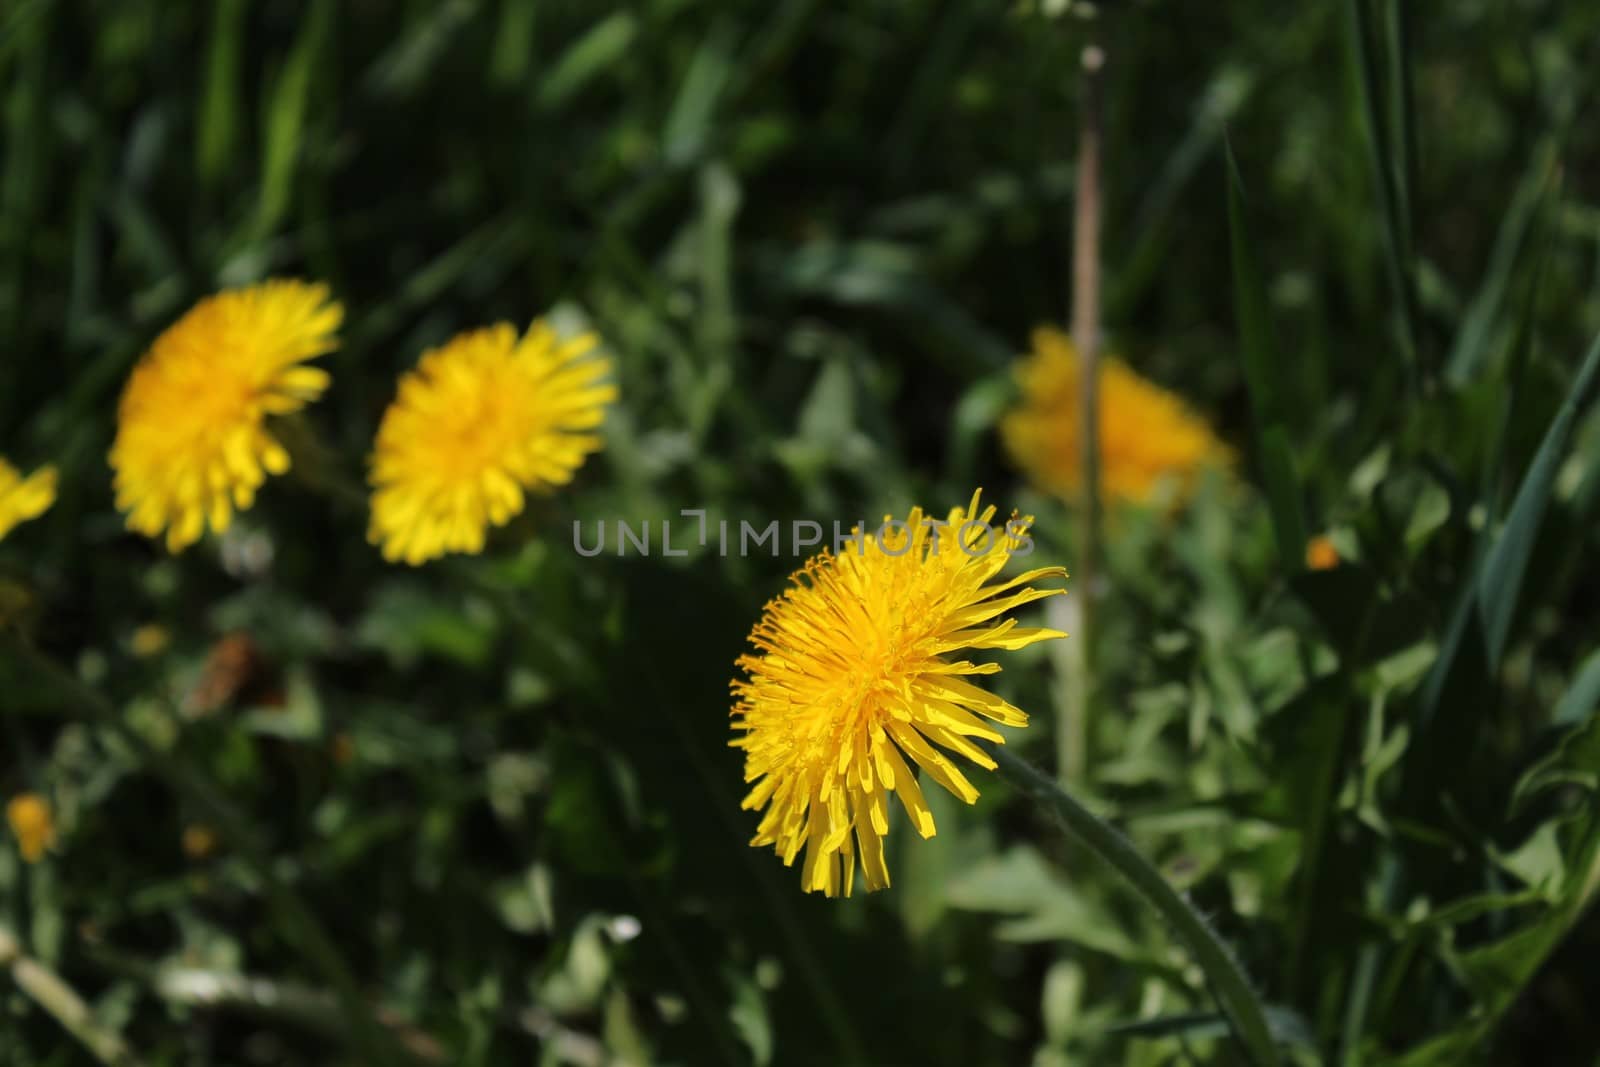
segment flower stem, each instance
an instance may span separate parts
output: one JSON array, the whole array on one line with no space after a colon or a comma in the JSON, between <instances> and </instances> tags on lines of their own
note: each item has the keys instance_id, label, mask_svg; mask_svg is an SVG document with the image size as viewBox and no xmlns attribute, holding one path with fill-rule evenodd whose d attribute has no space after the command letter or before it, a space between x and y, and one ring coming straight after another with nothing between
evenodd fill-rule
<instances>
[{"instance_id":1,"label":"flower stem","mask_svg":"<svg viewBox=\"0 0 1600 1067\"><path fill-rule=\"evenodd\" d=\"M1079 361L1079 427L1082 482L1081 525L1075 569L1080 594L1073 671L1064 681L1066 699L1058 729L1057 774L1063 785L1081 782L1088 760L1089 712L1094 696L1095 676L1093 600L1100 555L1099 357L1101 325L1101 179L1102 131L1100 97L1105 52L1093 43L1083 51L1081 83L1082 96L1075 205L1071 321L1073 340Z\"/></svg>"},{"instance_id":2,"label":"flower stem","mask_svg":"<svg viewBox=\"0 0 1600 1067\"><path fill-rule=\"evenodd\" d=\"M1120 832L1088 810L1053 780L1003 746L985 745L1003 775L1014 785L1048 808L1059 820L1067 832L1116 870L1149 905L1160 913L1195 958L1236 1037L1256 1067L1274 1067L1279 1061L1260 999L1230 951L1206 922Z\"/></svg>"}]
</instances>

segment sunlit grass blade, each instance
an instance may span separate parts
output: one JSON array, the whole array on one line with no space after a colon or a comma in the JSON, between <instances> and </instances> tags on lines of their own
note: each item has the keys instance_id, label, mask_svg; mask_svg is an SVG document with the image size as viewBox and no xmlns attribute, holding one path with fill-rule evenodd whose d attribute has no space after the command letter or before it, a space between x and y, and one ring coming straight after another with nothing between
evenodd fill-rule
<instances>
[{"instance_id":1,"label":"sunlit grass blade","mask_svg":"<svg viewBox=\"0 0 1600 1067\"><path fill-rule=\"evenodd\" d=\"M213 9L211 31L206 54L205 81L201 99L196 145L196 166L202 184L213 184L226 170L235 150L237 130L242 126L239 98L240 61L243 41L245 0L220 0Z\"/></svg>"},{"instance_id":2,"label":"sunlit grass blade","mask_svg":"<svg viewBox=\"0 0 1600 1067\"><path fill-rule=\"evenodd\" d=\"M295 174L301 150L314 70L331 32L336 10L330 0L320 0L306 16L289 55L274 83L265 120L261 185L252 235L258 239L271 235L288 213Z\"/></svg>"},{"instance_id":3,"label":"sunlit grass blade","mask_svg":"<svg viewBox=\"0 0 1600 1067\"><path fill-rule=\"evenodd\" d=\"M526 75L532 58L537 24L538 5L536 0L504 0L494 39L495 43L489 67L489 78L493 84L508 88L516 86Z\"/></svg>"},{"instance_id":4,"label":"sunlit grass blade","mask_svg":"<svg viewBox=\"0 0 1600 1067\"><path fill-rule=\"evenodd\" d=\"M621 60L635 40L639 29L638 20L632 12L619 11L596 23L564 51L541 81L537 94L538 103L545 108L558 109L599 75L611 69Z\"/></svg>"},{"instance_id":5,"label":"sunlit grass blade","mask_svg":"<svg viewBox=\"0 0 1600 1067\"><path fill-rule=\"evenodd\" d=\"M718 109L733 71L733 56L738 52L731 23L721 23L708 34L689 66L667 118L662 137L664 157L669 164L678 165L689 163L701 154L709 143Z\"/></svg>"}]
</instances>

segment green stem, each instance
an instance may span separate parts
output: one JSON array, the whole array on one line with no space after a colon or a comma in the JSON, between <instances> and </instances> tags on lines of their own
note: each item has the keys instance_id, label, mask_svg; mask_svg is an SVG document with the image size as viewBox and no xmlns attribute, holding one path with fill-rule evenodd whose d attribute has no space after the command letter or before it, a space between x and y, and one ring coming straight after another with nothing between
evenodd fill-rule
<instances>
[{"instance_id":1,"label":"green stem","mask_svg":"<svg viewBox=\"0 0 1600 1067\"><path fill-rule=\"evenodd\" d=\"M1051 810L1067 831L1118 872L1146 902L1165 918L1200 966L1233 1031L1256 1067L1274 1067L1279 1061L1260 1000L1233 955L1206 922L1120 832L1085 808L1049 777L1002 746L985 745L1007 780Z\"/></svg>"},{"instance_id":2,"label":"green stem","mask_svg":"<svg viewBox=\"0 0 1600 1067\"><path fill-rule=\"evenodd\" d=\"M0 650L9 651L45 679L93 723L113 732L132 749L142 763L209 816L267 889L268 898L286 934L333 986L341 1002L352 1037L365 1062L376 1065L404 1061L392 1040L383 1032L339 952L308 907L280 876L270 854L245 818L208 781L170 753L155 748L127 723L104 696L84 684L72 673L31 646L17 633L0 627Z\"/></svg>"}]
</instances>

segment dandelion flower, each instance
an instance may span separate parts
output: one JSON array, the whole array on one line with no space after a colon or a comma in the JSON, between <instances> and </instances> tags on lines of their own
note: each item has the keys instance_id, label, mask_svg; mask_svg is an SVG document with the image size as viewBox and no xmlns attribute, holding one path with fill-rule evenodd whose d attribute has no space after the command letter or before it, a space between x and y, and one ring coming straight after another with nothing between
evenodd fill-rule
<instances>
[{"instance_id":1,"label":"dandelion flower","mask_svg":"<svg viewBox=\"0 0 1600 1067\"><path fill-rule=\"evenodd\" d=\"M175 554L199 539L207 525L217 534L228 528L234 511L248 510L267 475L283 474L290 466L289 454L267 428L267 417L295 412L318 398L331 382L327 372L304 363L333 350L344 312L325 286L278 279L247 288L226 291L201 301L159 336L133 370L120 400L117 434L110 453L117 507L127 513L127 527L151 538L164 534L167 548Z\"/></svg>"},{"instance_id":2,"label":"dandelion flower","mask_svg":"<svg viewBox=\"0 0 1600 1067\"><path fill-rule=\"evenodd\" d=\"M1101 491L1109 502L1148 502L1164 480L1173 479L1186 489L1204 466L1226 466L1231 455L1203 419L1191 411L1180 397L1144 379L1117 359L1101 361L1099 388L1099 447ZM1002 419L1001 434L1011 456L1037 486L1065 499L1075 498L1082 490L1079 417L1079 363L1070 337L1055 329L1041 328L1033 334L1033 353L1019 365L1022 404Z\"/></svg>"},{"instance_id":3,"label":"dandelion flower","mask_svg":"<svg viewBox=\"0 0 1600 1067\"><path fill-rule=\"evenodd\" d=\"M509 323L467 332L423 355L418 367L401 378L397 397L383 416L371 461L372 509L368 540L380 545L385 559L416 565L448 553L480 553L489 525L501 526L523 510L526 492L544 492L569 483L588 456L603 446L597 431L619 390L610 382L611 361L596 353L597 338L590 333L564 339L540 319L520 339Z\"/></svg>"},{"instance_id":4,"label":"dandelion flower","mask_svg":"<svg viewBox=\"0 0 1600 1067\"><path fill-rule=\"evenodd\" d=\"M186 825L181 834L181 847L186 857L195 861L203 860L215 852L219 841L218 833L209 825L200 823Z\"/></svg>"},{"instance_id":5,"label":"dandelion flower","mask_svg":"<svg viewBox=\"0 0 1600 1067\"><path fill-rule=\"evenodd\" d=\"M37 863L55 842L55 830L51 806L45 798L36 793L25 793L13 797L8 803L6 809L7 820L17 841L19 850L24 860L29 863Z\"/></svg>"},{"instance_id":6,"label":"dandelion flower","mask_svg":"<svg viewBox=\"0 0 1600 1067\"><path fill-rule=\"evenodd\" d=\"M0 458L0 539L4 538L16 525L43 514L55 502L57 473L54 467L46 466L25 477L1 456Z\"/></svg>"},{"instance_id":7,"label":"dandelion flower","mask_svg":"<svg viewBox=\"0 0 1600 1067\"><path fill-rule=\"evenodd\" d=\"M1337 549L1330 538L1325 535L1317 535L1307 543L1305 551L1305 563L1309 570L1329 570L1337 567L1340 562L1340 557Z\"/></svg>"},{"instance_id":8,"label":"dandelion flower","mask_svg":"<svg viewBox=\"0 0 1600 1067\"><path fill-rule=\"evenodd\" d=\"M745 750L745 781L755 783L741 807L764 810L752 846L772 845L789 866L804 847L803 889L850 895L858 855L869 892L890 885L882 844L889 830L888 798L895 793L920 836L934 836L934 820L912 766L969 804L979 795L947 750L990 770L996 764L972 739L1004 742L991 723L1024 727L1026 714L969 680L1001 668L950 657L964 650L1015 649L1065 634L1051 629L1021 627L1002 615L1024 604L1065 590L1031 588L1035 579L1065 577L1062 567L1039 567L1005 581L996 580L1010 558L1027 551L1029 518L1014 518L1000 531L987 527L996 512L974 494L968 508L954 508L940 527L914 508L905 524L892 523L808 562L781 597L769 602L749 638L758 651L737 660L747 678L734 681L733 729L743 734L730 743Z\"/></svg>"}]
</instances>

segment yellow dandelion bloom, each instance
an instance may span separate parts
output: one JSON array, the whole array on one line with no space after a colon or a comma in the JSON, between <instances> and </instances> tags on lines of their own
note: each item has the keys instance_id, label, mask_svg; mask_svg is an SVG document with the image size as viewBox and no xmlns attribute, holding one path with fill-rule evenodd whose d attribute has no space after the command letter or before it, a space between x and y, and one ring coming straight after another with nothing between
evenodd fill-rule
<instances>
[{"instance_id":1,"label":"yellow dandelion bloom","mask_svg":"<svg viewBox=\"0 0 1600 1067\"><path fill-rule=\"evenodd\" d=\"M1015 649L1066 634L999 617L1024 604L1065 590L1030 588L1034 580L1067 576L1061 567L1040 567L1003 582L996 580L1009 560L1025 546L1031 518L1016 517L997 531L988 526L996 513L974 494L968 507L950 510L945 527L933 524L916 508L904 524L893 523L809 561L782 596L769 602L749 638L758 652L737 660L747 678L732 682L734 745L745 750L745 781L755 783L741 807L764 810L752 846L772 845L789 866L804 846L803 888L832 896L851 893L858 853L869 892L890 885L882 844L889 830L888 797L894 792L921 837L934 836L935 824L912 766L969 804L979 795L946 750L992 770L996 764L972 739L1004 742L992 723L1026 726L1024 712L968 680L1001 668L949 657L964 650Z\"/></svg>"},{"instance_id":2,"label":"yellow dandelion bloom","mask_svg":"<svg viewBox=\"0 0 1600 1067\"><path fill-rule=\"evenodd\" d=\"M175 554L198 540L207 525L218 534L228 527L234 510L248 510L267 475L283 474L290 466L289 454L267 428L267 417L295 412L318 398L331 382L327 371L304 364L335 349L344 312L325 286L277 279L205 298L159 336L131 373L120 402L117 434L110 453L118 509L127 512L127 527L152 538L164 533L168 549Z\"/></svg>"},{"instance_id":3,"label":"yellow dandelion bloom","mask_svg":"<svg viewBox=\"0 0 1600 1067\"><path fill-rule=\"evenodd\" d=\"M1330 538L1325 535L1319 535L1308 541L1305 552L1305 563L1309 570L1328 570L1337 567L1340 562L1339 553Z\"/></svg>"},{"instance_id":4,"label":"yellow dandelion bloom","mask_svg":"<svg viewBox=\"0 0 1600 1067\"><path fill-rule=\"evenodd\" d=\"M385 559L416 565L448 553L480 553L489 525L501 526L523 510L526 491L544 492L569 483L588 456L603 446L597 431L619 391L610 380L611 360L595 352L599 340L590 333L563 339L541 319L520 338L508 323L460 334L441 347L424 353L416 369L401 378L397 397L383 416L370 463L372 494L369 540L380 545Z\"/></svg>"},{"instance_id":5,"label":"yellow dandelion bloom","mask_svg":"<svg viewBox=\"0 0 1600 1067\"><path fill-rule=\"evenodd\" d=\"M42 467L26 477L0 456L0 540L19 524L42 514L55 502L57 474L53 466Z\"/></svg>"},{"instance_id":6,"label":"yellow dandelion bloom","mask_svg":"<svg viewBox=\"0 0 1600 1067\"><path fill-rule=\"evenodd\" d=\"M1231 454L1206 423L1176 395L1143 378L1117 359L1101 361L1099 389L1099 445L1102 495L1111 502L1145 502L1164 480L1171 478L1186 488L1203 467L1228 465ZM1050 327L1034 331L1032 354L1021 363L1018 373L1023 402L1001 421L1001 435L1014 460L1038 487L1070 501L1082 491L1079 404L1079 364L1070 336Z\"/></svg>"},{"instance_id":7,"label":"yellow dandelion bloom","mask_svg":"<svg viewBox=\"0 0 1600 1067\"><path fill-rule=\"evenodd\" d=\"M7 819L23 859L29 863L37 863L55 842L55 830L51 806L45 798L36 793L24 793L14 797L8 802L6 810Z\"/></svg>"}]
</instances>

